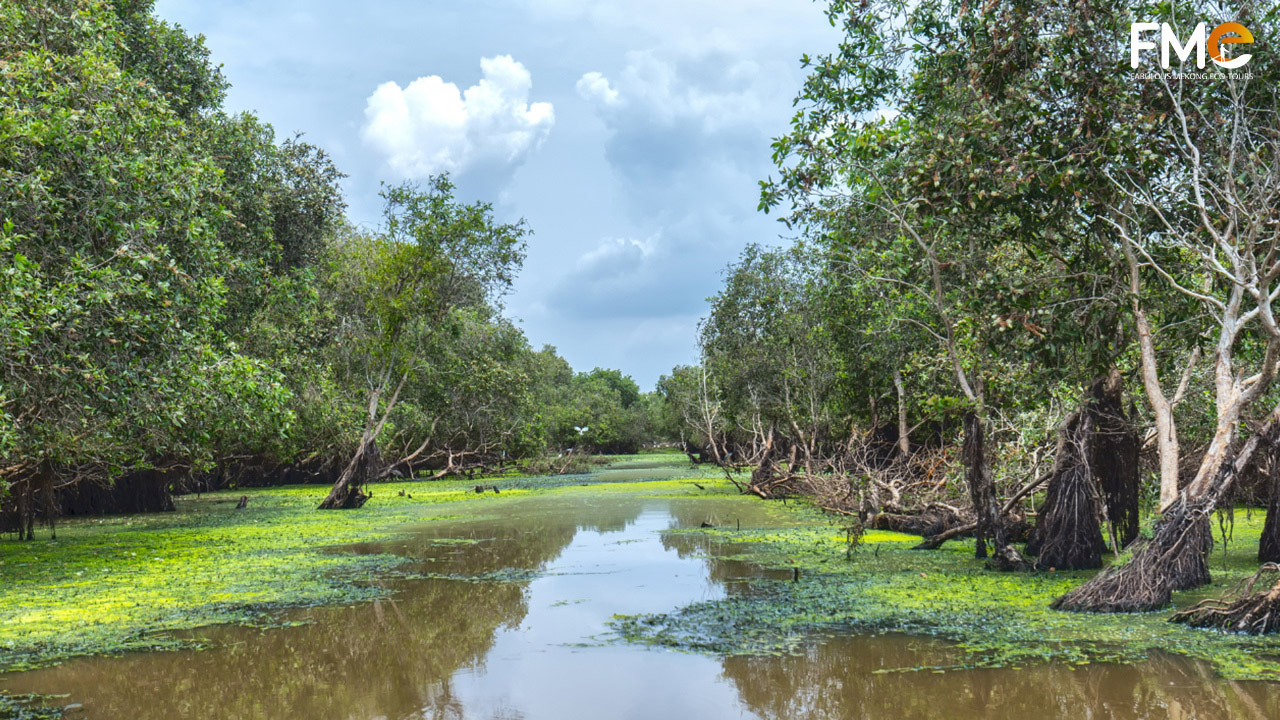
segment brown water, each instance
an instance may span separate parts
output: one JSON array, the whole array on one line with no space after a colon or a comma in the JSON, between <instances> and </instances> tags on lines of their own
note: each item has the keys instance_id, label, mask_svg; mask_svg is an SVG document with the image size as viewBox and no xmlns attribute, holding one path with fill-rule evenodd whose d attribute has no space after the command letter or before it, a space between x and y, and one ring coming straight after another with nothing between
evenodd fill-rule
<instances>
[{"instance_id":1,"label":"brown water","mask_svg":"<svg viewBox=\"0 0 1280 720\"><path fill-rule=\"evenodd\" d=\"M770 575L748 564L715 558L731 550L698 535L662 535L663 530L703 523L756 525L771 521L765 505L727 505L717 500L584 499L561 496L503 502L502 516L435 523L389 549L416 559L422 570L449 577L399 582L388 600L348 607L314 608L283 613L281 618L308 624L267 630L222 626L199 633L215 646L202 652L145 653L73 661L54 668L7 676L0 685L13 692L65 693L84 708L68 716L134 720L185 718L279 718L422 719L733 718L824 719L858 718L1177 719L1280 718L1280 685L1223 682L1201 665L1165 656L1136 666L1041 667L937 673L879 671L950 663L956 657L944 643L899 636L816 637L797 657L718 658L599 641L612 614L667 611L691 602L752 590L752 580ZM385 552L388 546L362 546L356 552Z\"/></svg>"}]
</instances>

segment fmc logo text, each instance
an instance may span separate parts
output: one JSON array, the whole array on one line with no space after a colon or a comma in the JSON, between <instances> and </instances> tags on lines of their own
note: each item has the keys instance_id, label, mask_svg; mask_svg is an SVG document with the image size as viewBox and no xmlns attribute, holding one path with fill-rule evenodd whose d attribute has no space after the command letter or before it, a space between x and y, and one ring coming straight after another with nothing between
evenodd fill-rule
<instances>
[{"instance_id":1,"label":"fmc logo text","mask_svg":"<svg viewBox=\"0 0 1280 720\"><path fill-rule=\"evenodd\" d=\"M1131 25L1130 40L1131 67L1135 69L1140 66L1140 53L1144 50L1153 50L1157 48L1157 42L1144 39L1144 34L1158 31L1162 34L1159 44L1162 68L1169 70L1171 52L1177 56L1180 62L1186 62L1194 48L1197 56L1197 67L1203 69L1205 65L1206 52L1215 64L1223 68L1234 69L1244 66L1251 58L1251 54L1243 54L1228 60L1223 53L1223 44L1252 44L1255 39L1248 29L1236 22L1226 22L1219 25L1206 35L1206 23L1199 23L1185 43L1181 42L1172 26L1167 23L1138 22Z\"/></svg>"}]
</instances>

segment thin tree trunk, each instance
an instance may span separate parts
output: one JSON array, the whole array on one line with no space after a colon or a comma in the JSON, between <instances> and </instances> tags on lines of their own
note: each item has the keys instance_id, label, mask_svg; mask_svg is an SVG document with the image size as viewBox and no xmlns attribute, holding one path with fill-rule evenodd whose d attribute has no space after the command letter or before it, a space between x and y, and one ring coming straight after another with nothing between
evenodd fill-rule
<instances>
[{"instance_id":1,"label":"thin tree trunk","mask_svg":"<svg viewBox=\"0 0 1280 720\"><path fill-rule=\"evenodd\" d=\"M996 497L994 484L985 450L985 431L983 419L974 411L965 412L963 420L964 442L962 451L971 497L977 521L975 532L975 558L987 558L987 541L992 545L992 556L991 565L999 569L1016 569L1024 565L1024 561L1008 541L1008 533L1001 517L1001 509Z\"/></svg>"},{"instance_id":2,"label":"thin tree trunk","mask_svg":"<svg viewBox=\"0 0 1280 720\"><path fill-rule=\"evenodd\" d=\"M385 426L398 401L399 395L408 378L407 373L402 374L389 400L379 416L381 398L390 381L391 371L389 366L384 372L380 384L370 394L366 424L355 452L328 495L317 509L352 509L361 507L369 497L361 489L369 479L377 462L376 440Z\"/></svg>"},{"instance_id":3,"label":"thin tree trunk","mask_svg":"<svg viewBox=\"0 0 1280 720\"><path fill-rule=\"evenodd\" d=\"M1152 331L1146 315L1139 302L1139 293L1141 288L1138 262L1128 242L1121 242L1130 271L1130 285L1131 303L1139 342L1141 374L1146 396L1154 416L1160 469L1160 513L1168 510L1177 499L1179 490L1179 459L1180 447L1172 407L1167 399L1160 383Z\"/></svg>"},{"instance_id":4,"label":"thin tree trunk","mask_svg":"<svg viewBox=\"0 0 1280 720\"><path fill-rule=\"evenodd\" d=\"M904 382L900 370L895 369L893 378L897 399L898 447L901 457L907 458L910 453L909 427L908 423Z\"/></svg>"}]
</instances>

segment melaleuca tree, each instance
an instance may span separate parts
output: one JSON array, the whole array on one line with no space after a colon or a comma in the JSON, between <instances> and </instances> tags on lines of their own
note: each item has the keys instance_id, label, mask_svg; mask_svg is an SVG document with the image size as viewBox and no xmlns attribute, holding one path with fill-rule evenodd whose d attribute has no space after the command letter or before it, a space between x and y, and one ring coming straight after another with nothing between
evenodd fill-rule
<instances>
[{"instance_id":1,"label":"melaleuca tree","mask_svg":"<svg viewBox=\"0 0 1280 720\"><path fill-rule=\"evenodd\" d=\"M839 52L820 59L800 98L805 105L795 118L793 134L775 143L775 157L784 173L780 184L766 183L762 203L767 208L789 198L795 210L789 219L837 250L841 271L870 281L889 302L885 308L931 336L943 350L960 400L966 405L964 455L972 501L978 516L978 555L985 555L985 538L993 541L999 565L1013 568L1022 562L1006 539L988 462L985 436L989 422L987 382L994 366L986 319L973 321L990 309L991 290L1004 282L991 234L971 232L927 192L939 182L939 173L924 171L931 162L928 114L944 101L948 90L929 85L929 77L943 68L926 66L953 44L962 27L943 5L928 3L917 7L891 2L869 8L833 3L832 20L842 18L848 35Z\"/></svg>"},{"instance_id":2,"label":"melaleuca tree","mask_svg":"<svg viewBox=\"0 0 1280 720\"><path fill-rule=\"evenodd\" d=\"M1082 383L1117 362L1137 366L1157 428L1165 502L1177 495L1178 443L1173 411L1187 387L1203 335L1217 338L1214 354L1218 423L1195 488L1223 487L1218 477L1240 412L1265 391L1272 371L1265 308L1232 310L1232 292L1268 285L1266 244L1249 247L1253 260L1226 272L1197 247L1196 236L1231 239L1217 248L1224 258L1248 256L1235 241L1267 223L1267 144L1259 120L1274 103L1267 83L1229 83L1228 112L1220 112L1222 88L1207 83L1145 83L1127 68L1128 24L1136 17L1163 17L1186 26L1222 13L1212 4L984 3L933 3L832 3L831 14L849 33L839 52L816 61L791 133L775 145L783 177L764 187L763 205L790 199L797 211L791 220L825 228L845 228L857 244L867 243L867 210L888 222L879 234L910 237L929 266L928 272L892 278L930 300L962 394L979 412L986 401L976 389L991 367L1022 364L1044 379ZM1264 28L1275 13L1241 9L1238 18ZM982 361L971 381L961 347ZM977 344L951 333L967 323ZM1016 342L999 342L985 318ZM1166 358L1178 361L1173 373L1158 373ZM1222 134L1224 122L1242 132Z\"/></svg>"},{"instance_id":3,"label":"melaleuca tree","mask_svg":"<svg viewBox=\"0 0 1280 720\"><path fill-rule=\"evenodd\" d=\"M536 454L543 449L544 440L539 433L528 366L530 351L523 334L507 320L493 316L490 307L460 307L447 324L451 331L439 334L425 352L432 361L407 383L387 430L387 440L383 445L389 461L379 474L383 477L395 472L410 473L418 466L436 470L436 476L497 467L504 461Z\"/></svg>"},{"instance_id":4,"label":"melaleuca tree","mask_svg":"<svg viewBox=\"0 0 1280 720\"><path fill-rule=\"evenodd\" d=\"M326 241L342 221L345 206L338 184L343 175L335 168L325 152L295 136L278 143L273 129L249 113L231 115L212 111L187 123L199 135L202 148L212 157L222 175L220 200L230 217L219 228L219 240L233 260L223 270L228 293L224 324L227 334L241 339L255 312L263 307L276 279L315 267Z\"/></svg>"},{"instance_id":5,"label":"melaleuca tree","mask_svg":"<svg viewBox=\"0 0 1280 720\"><path fill-rule=\"evenodd\" d=\"M1053 105L1069 88L1081 97L1104 96L1118 82L1095 64L1076 73L1120 20L1085 4L1069 8L1033 7L1028 4L890 3L833 3L829 12L848 32L839 52L818 59L802 94L792 133L774 144L782 179L765 184L762 204L767 208L789 199L794 209L789 221L802 224L833 252L833 274L847 276L901 334L931 339L954 382L955 405L966 407L966 447L972 493L986 535L1000 532L983 435L990 430L990 407L1014 408L1042 401L1019 394L1093 374L1113 363L1125 346L1112 246L1091 241L1097 234L1081 216L1077 197L1098 180L1088 169L1117 142L1094 103Z\"/></svg>"},{"instance_id":6,"label":"melaleuca tree","mask_svg":"<svg viewBox=\"0 0 1280 720\"><path fill-rule=\"evenodd\" d=\"M812 258L798 249L775 251L750 245L738 262L727 269L725 287L712 300L711 310L700 331L706 371L714 378L720 408L746 454L758 462L774 462L782 452L796 448L795 461L812 470L818 456L829 453L837 434L842 440L845 432L831 410L836 372L819 300L819 276L812 266Z\"/></svg>"},{"instance_id":7,"label":"melaleuca tree","mask_svg":"<svg viewBox=\"0 0 1280 720\"><path fill-rule=\"evenodd\" d=\"M339 349L338 364L365 409L363 427L349 460L321 507L329 509L359 507L366 497L360 489L380 468L377 441L393 415L407 384L426 371L432 360L424 351L444 333L448 333L457 308L481 306L496 301L509 286L522 260L526 228L523 221L511 224L497 222L488 203L463 204L454 198L454 188L447 176L436 176L423 188L408 184L384 189L386 229L374 236L351 232L334 243L325 289L335 310L338 332L335 343Z\"/></svg>"},{"instance_id":8,"label":"melaleuca tree","mask_svg":"<svg viewBox=\"0 0 1280 720\"><path fill-rule=\"evenodd\" d=\"M1207 516L1224 502L1231 487L1280 418L1280 410L1272 410L1262 430L1240 444L1240 427L1257 403L1270 395L1280 357L1280 328L1274 319L1276 298L1280 293L1280 221L1275 210L1280 201L1280 126L1277 122L1279 61L1265 43L1255 48L1246 74L1206 78L1193 82L1159 76L1150 82L1146 132L1167 151L1168 165L1160 177L1146 176L1123 164L1107 168L1115 196L1104 218L1114 230L1124 254L1141 352L1141 368L1152 408L1161 421L1162 463L1179 447L1177 428L1161 382L1170 375L1154 350L1168 334L1151 322L1152 298L1167 292L1201 311L1195 326L1211 344L1213 428L1191 480L1180 488L1166 477L1162 493L1162 516L1153 540L1137 550L1132 561L1059 599L1057 607L1078 610L1142 610L1167 605L1172 591L1210 582L1207 557L1212 540ZM1199 19L1231 19L1244 24L1258 38L1271 38L1280 26L1280 11L1272 4L1247 3L1225 18L1214 3L1180 3L1161 9L1161 17L1186 26Z\"/></svg>"},{"instance_id":9,"label":"melaleuca tree","mask_svg":"<svg viewBox=\"0 0 1280 720\"><path fill-rule=\"evenodd\" d=\"M129 74L119 16L104 2L5 3L0 10L0 55L4 80L0 89L0 245L4 248L0 287L6 309L0 334L6 446L0 448L6 484L21 484L19 503L38 485L50 500L53 485L82 478L105 478L122 469L156 464L185 465L209 460L215 443L248 444L250 435L283 425L279 376L260 363L238 356L218 331L227 301L223 269L236 261L218 238L229 217L222 204L223 180L200 140L149 77Z\"/></svg>"},{"instance_id":10,"label":"melaleuca tree","mask_svg":"<svg viewBox=\"0 0 1280 720\"><path fill-rule=\"evenodd\" d=\"M711 457L724 461L720 448L725 429L715 385L704 362L696 366L682 365L674 367L670 374L662 375L657 384L657 392L660 398L659 429L669 438L680 442L683 448L695 461L708 459L699 456L704 448L711 451Z\"/></svg>"},{"instance_id":11,"label":"melaleuca tree","mask_svg":"<svg viewBox=\"0 0 1280 720\"><path fill-rule=\"evenodd\" d=\"M135 77L144 78L153 89L182 120L191 120L206 112L219 108L224 100L228 84L219 67L214 65L202 36L188 34L180 28L155 17L153 0L110 0L101 4L115 15L114 33L119 39L120 50L117 63L123 71Z\"/></svg>"}]
</instances>

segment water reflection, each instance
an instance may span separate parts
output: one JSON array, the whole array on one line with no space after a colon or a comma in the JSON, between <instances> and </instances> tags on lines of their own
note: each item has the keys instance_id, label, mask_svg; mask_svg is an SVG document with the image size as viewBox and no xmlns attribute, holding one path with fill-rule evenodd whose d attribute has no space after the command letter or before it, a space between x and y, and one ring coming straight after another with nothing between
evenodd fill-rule
<instances>
[{"instance_id":1,"label":"water reflection","mask_svg":"<svg viewBox=\"0 0 1280 720\"><path fill-rule=\"evenodd\" d=\"M881 718L942 720L988 718L1100 720L1135 720L1139 719L1266 720L1280 717L1280 689L1276 684L1227 682L1215 677L1205 665L1170 656L1159 656L1139 665L1035 666L1019 669L975 669L936 673L928 671L875 673L896 668L938 666L953 661L952 652L939 643L900 636L884 636L872 638L838 637L809 644L802 655L784 658L729 658L724 661L724 676L733 682L755 717L766 719L808 720Z\"/></svg>"},{"instance_id":2,"label":"water reflection","mask_svg":"<svg viewBox=\"0 0 1280 720\"><path fill-rule=\"evenodd\" d=\"M1036 667L1024 669L874 674L877 670L955 663L954 652L943 644L902 637L837 637L814 641L796 658L717 658L595 642L614 613L661 612L728 593L750 591L750 578L783 576L719 557L737 550L702 534L660 532L704 524L757 526L774 520L766 503L746 506L711 499L606 501L562 496L492 503L493 516L433 523L388 549L408 557L434 579L401 582L390 599L359 606L291 611L281 617L309 624L281 629L215 628L200 632L216 647L206 652L147 653L73 661L52 669L9 676L1 684L13 692L70 693L69 702L85 703L85 716L99 718L351 718L356 719L623 718L931 718L1280 718L1279 685L1231 684L1213 678L1199 665L1164 657L1140 666ZM388 545L348 547L350 552L386 552Z\"/></svg>"}]
</instances>

